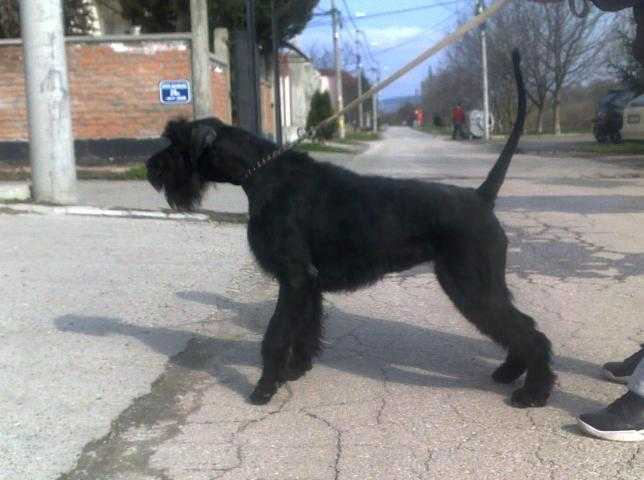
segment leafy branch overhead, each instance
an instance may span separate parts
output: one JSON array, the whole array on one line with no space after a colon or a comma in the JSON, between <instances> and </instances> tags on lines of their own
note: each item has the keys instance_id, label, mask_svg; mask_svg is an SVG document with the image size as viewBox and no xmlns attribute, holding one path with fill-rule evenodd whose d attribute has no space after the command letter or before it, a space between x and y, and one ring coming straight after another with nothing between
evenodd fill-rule
<instances>
[{"instance_id":1,"label":"leafy branch overhead","mask_svg":"<svg viewBox=\"0 0 644 480\"><path fill-rule=\"evenodd\" d=\"M174 31L184 31L189 29L189 0L120 0L124 16L133 23L141 26L144 32L152 33ZM310 19L319 0L275 0L275 5L278 12L279 21L280 41L283 42L293 38L303 30ZM223 27L233 30L245 30L246 6L245 0L208 0L210 28ZM271 0L256 0L256 23L257 37L263 46L268 48L271 43Z\"/></svg>"},{"instance_id":2,"label":"leafy branch overhead","mask_svg":"<svg viewBox=\"0 0 644 480\"><path fill-rule=\"evenodd\" d=\"M92 31L94 20L90 6L86 0L64 0L63 4L65 33L68 35L85 35ZM21 36L20 27L20 19L19 0L0 0L0 38L17 38Z\"/></svg>"}]
</instances>

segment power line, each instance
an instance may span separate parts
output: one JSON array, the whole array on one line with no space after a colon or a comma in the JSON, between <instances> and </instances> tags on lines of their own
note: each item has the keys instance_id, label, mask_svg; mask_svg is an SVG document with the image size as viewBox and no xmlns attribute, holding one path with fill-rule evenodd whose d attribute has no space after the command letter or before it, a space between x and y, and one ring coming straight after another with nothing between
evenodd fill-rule
<instances>
[{"instance_id":1,"label":"power line","mask_svg":"<svg viewBox=\"0 0 644 480\"><path fill-rule=\"evenodd\" d=\"M342 0L345 9L348 17L356 32L356 36L361 34L364 39L364 43L359 41L359 38L355 38L357 44L367 51L367 55L373 67L374 66L379 66L377 61L373 55L370 47L370 43L368 38L366 34L363 30L359 29L352 14L348 4L347 0Z\"/></svg>"},{"instance_id":2,"label":"power line","mask_svg":"<svg viewBox=\"0 0 644 480\"><path fill-rule=\"evenodd\" d=\"M359 29L351 13L351 11L348 5L347 0L342 0L344 6L349 19L353 26L356 31L360 30Z\"/></svg>"},{"instance_id":3,"label":"power line","mask_svg":"<svg viewBox=\"0 0 644 480\"><path fill-rule=\"evenodd\" d=\"M368 20L374 18L394 15L419 11L435 8L455 5L461 3L466 0L451 0L447 1L402 9L379 12L367 15L363 15L355 17L349 16L355 28L357 29L356 21ZM308 28L315 28L330 25L328 22L321 22L317 24L308 25ZM346 2L343 1L346 8Z\"/></svg>"},{"instance_id":4,"label":"power line","mask_svg":"<svg viewBox=\"0 0 644 480\"><path fill-rule=\"evenodd\" d=\"M376 13L367 15L363 15L356 17L357 21L385 16L407 13L424 10L440 7L454 5L460 3L465 0L452 0L448 1L442 2L437 3L414 7L396 10L381 12Z\"/></svg>"},{"instance_id":5,"label":"power line","mask_svg":"<svg viewBox=\"0 0 644 480\"><path fill-rule=\"evenodd\" d=\"M458 11L454 11L448 16L442 19L442 20L431 26L428 29L423 31L418 34L395 45L382 49L376 51L374 55L379 55L396 49L410 44L416 41L421 37L426 36L430 30L433 30L442 24L446 23L459 13Z\"/></svg>"}]
</instances>

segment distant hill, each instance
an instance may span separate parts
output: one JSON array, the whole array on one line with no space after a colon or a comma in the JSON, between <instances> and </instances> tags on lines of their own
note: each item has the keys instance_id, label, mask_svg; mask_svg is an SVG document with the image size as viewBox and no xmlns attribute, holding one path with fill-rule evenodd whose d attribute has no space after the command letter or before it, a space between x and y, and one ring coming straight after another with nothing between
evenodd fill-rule
<instances>
[{"instance_id":1,"label":"distant hill","mask_svg":"<svg viewBox=\"0 0 644 480\"><path fill-rule=\"evenodd\" d=\"M414 104L418 104L422 103L422 98L419 96L404 96L400 97L396 97L387 99L380 100L380 107L384 114L394 113L397 112L401 107L408 103Z\"/></svg>"}]
</instances>

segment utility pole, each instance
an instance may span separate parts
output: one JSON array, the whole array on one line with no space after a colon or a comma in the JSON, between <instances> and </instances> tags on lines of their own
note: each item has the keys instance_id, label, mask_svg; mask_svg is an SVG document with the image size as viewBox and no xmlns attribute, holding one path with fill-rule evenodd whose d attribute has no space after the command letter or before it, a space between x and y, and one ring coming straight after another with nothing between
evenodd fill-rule
<instances>
[{"instance_id":1,"label":"utility pole","mask_svg":"<svg viewBox=\"0 0 644 480\"><path fill-rule=\"evenodd\" d=\"M362 96L363 88L362 75L363 77L361 56L359 52L360 45L358 40L356 40L357 56L357 71L358 97ZM364 115L363 102L361 101L358 106L359 128L361 132L364 127Z\"/></svg>"},{"instance_id":2,"label":"utility pole","mask_svg":"<svg viewBox=\"0 0 644 480\"><path fill-rule=\"evenodd\" d=\"M374 133L378 133L379 128L378 123L378 95L376 92L372 97L372 129ZM376 74L376 85L380 83L380 75L378 71L374 69L374 71Z\"/></svg>"},{"instance_id":3,"label":"utility pole","mask_svg":"<svg viewBox=\"0 0 644 480\"><path fill-rule=\"evenodd\" d=\"M487 59L486 23L481 24L481 36L482 58L483 91L484 115L484 137L486 141L490 140L489 117L490 119L489 102L488 66ZM476 12L478 15L482 14L485 9L484 0L477 0L477 8Z\"/></svg>"},{"instance_id":4,"label":"utility pole","mask_svg":"<svg viewBox=\"0 0 644 480\"><path fill-rule=\"evenodd\" d=\"M340 47L339 18L339 12L336 8L335 4L335 0L331 0L331 10L333 22L333 39L335 60L336 82L336 98L338 111L340 111L344 108L343 91L342 63ZM346 137L345 122L345 116L341 115L338 120L339 130L339 136L342 140Z\"/></svg>"},{"instance_id":5,"label":"utility pole","mask_svg":"<svg viewBox=\"0 0 644 480\"><path fill-rule=\"evenodd\" d=\"M279 23L279 13L275 7L275 0L271 0L272 36L272 46L273 54L272 59L274 79L274 89L275 121L276 144L281 147L283 143L282 120L281 110L282 106L281 97L281 86L280 65L279 52L280 44Z\"/></svg>"},{"instance_id":6,"label":"utility pole","mask_svg":"<svg viewBox=\"0 0 644 480\"><path fill-rule=\"evenodd\" d=\"M190 0L190 12L192 39L191 46L192 77L193 91L193 112L195 120L213 116L212 105L212 95L209 58L209 52L208 11L207 0Z\"/></svg>"},{"instance_id":7,"label":"utility pole","mask_svg":"<svg viewBox=\"0 0 644 480\"><path fill-rule=\"evenodd\" d=\"M21 31L22 30L30 144L30 157L32 172L32 193L35 201L62 204L76 203L77 199L75 162L70 103L63 22L62 0L50 0L43 2L24 0L20 2Z\"/></svg>"},{"instance_id":8,"label":"utility pole","mask_svg":"<svg viewBox=\"0 0 644 480\"><path fill-rule=\"evenodd\" d=\"M261 135L261 114L258 70L256 32L255 5L255 0L246 0L246 23L250 57L250 67L249 71L251 87L250 88L251 96L250 103L251 121L250 130L257 135Z\"/></svg>"}]
</instances>

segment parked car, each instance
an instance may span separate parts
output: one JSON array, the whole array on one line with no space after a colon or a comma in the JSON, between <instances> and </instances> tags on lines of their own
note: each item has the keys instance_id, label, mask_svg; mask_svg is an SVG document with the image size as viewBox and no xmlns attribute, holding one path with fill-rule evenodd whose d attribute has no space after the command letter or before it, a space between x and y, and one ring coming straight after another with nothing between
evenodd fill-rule
<instances>
[{"instance_id":1,"label":"parked car","mask_svg":"<svg viewBox=\"0 0 644 480\"><path fill-rule=\"evenodd\" d=\"M628 103L623 113L624 123L621 132L622 138L630 140L644 140L644 95L640 95Z\"/></svg>"},{"instance_id":2,"label":"parked car","mask_svg":"<svg viewBox=\"0 0 644 480\"><path fill-rule=\"evenodd\" d=\"M623 112L626 106L637 95L633 92L628 90L611 90L608 94L601 98L598 104L597 113L597 117L593 120L594 125L593 132L595 137L599 143L606 143L610 141L614 143L619 143L623 140L620 131L623 126Z\"/></svg>"}]
</instances>

